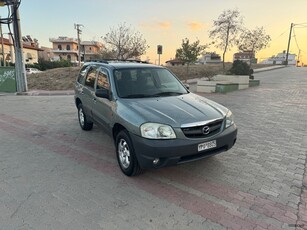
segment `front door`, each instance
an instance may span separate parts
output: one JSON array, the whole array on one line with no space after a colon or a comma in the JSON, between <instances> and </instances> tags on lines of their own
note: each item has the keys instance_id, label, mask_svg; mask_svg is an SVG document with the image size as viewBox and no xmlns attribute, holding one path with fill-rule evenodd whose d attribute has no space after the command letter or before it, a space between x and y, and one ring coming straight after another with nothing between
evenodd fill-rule
<instances>
[{"instance_id":1,"label":"front door","mask_svg":"<svg viewBox=\"0 0 307 230\"><path fill-rule=\"evenodd\" d=\"M100 125L105 126L109 131L113 117L112 106L114 106L114 102L111 98L111 91L110 82L107 70L106 70L102 67L97 70L97 74L96 89L103 89L108 90L109 94L109 98L100 98L96 97L93 104L92 111L94 120L98 122Z\"/></svg>"}]
</instances>

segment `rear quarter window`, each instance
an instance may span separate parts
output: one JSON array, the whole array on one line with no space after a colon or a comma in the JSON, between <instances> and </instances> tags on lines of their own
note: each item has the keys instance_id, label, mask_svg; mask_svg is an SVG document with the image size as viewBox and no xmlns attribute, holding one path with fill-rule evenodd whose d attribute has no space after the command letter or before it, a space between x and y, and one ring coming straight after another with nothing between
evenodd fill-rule
<instances>
[{"instance_id":1,"label":"rear quarter window","mask_svg":"<svg viewBox=\"0 0 307 230\"><path fill-rule=\"evenodd\" d=\"M84 85L85 81L85 78L87 70L91 67L89 66L83 66L81 69L77 78L77 82L79 82L79 83Z\"/></svg>"},{"instance_id":2,"label":"rear quarter window","mask_svg":"<svg viewBox=\"0 0 307 230\"><path fill-rule=\"evenodd\" d=\"M96 72L96 67L93 67L93 66L88 70L85 80L85 86L89 87L90 88L94 89L95 82L96 78L97 70Z\"/></svg>"}]
</instances>

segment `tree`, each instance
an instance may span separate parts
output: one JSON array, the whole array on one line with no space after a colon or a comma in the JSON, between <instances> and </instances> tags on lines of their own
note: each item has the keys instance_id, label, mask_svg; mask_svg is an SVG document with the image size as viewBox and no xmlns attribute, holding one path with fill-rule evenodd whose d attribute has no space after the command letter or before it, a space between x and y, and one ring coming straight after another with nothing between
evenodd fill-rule
<instances>
[{"instance_id":1,"label":"tree","mask_svg":"<svg viewBox=\"0 0 307 230\"><path fill-rule=\"evenodd\" d=\"M190 44L190 42L188 38L186 38L182 40L182 43L181 48L177 49L176 52L176 58L181 60L187 63L187 70L189 70L189 67L190 63L197 61L198 56L204 51L207 46L203 45L200 45L200 41L198 40Z\"/></svg>"},{"instance_id":2,"label":"tree","mask_svg":"<svg viewBox=\"0 0 307 230\"><path fill-rule=\"evenodd\" d=\"M249 65L245 62L240 60L235 60L232 65L233 66L229 69L228 73L232 75L250 75L251 73L250 74L250 69Z\"/></svg>"},{"instance_id":3,"label":"tree","mask_svg":"<svg viewBox=\"0 0 307 230\"><path fill-rule=\"evenodd\" d=\"M256 29L252 30L246 30L242 33L240 38L237 42L238 49L241 51L248 51L252 53L250 54L254 54L259 51L265 48L269 45L269 43L271 40L270 36L266 34L264 28L262 27L256 27ZM250 69L252 64L252 60L250 60Z\"/></svg>"},{"instance_id":4,"label":"tree","mask_svg":"<svg viewBox=\"0 0 307 230\"><path fill-rule=\"evenodd\" d=\"M149 46L147 46L146 41L140 33L140 32L134 30L130 27L123 23L124 24L119 24L117 28L111 28L111 31L104 36L103 39L106 44L103 54L107 54L108 57L112 56L112 58L121 59L138 58L145 53Z\"/></svg>"},{"instance_id":5,"label":"tree","mask_svg":"<svg viewBox=\"0 0 307 230\"><path fill-rule=\"evenodd\" d=\"M213 24L213 28L209 33L209 37L215 41L215 43L216 47L222 49L223 51L223 69L225 69L225 55L227 51L228 50L234 45L235 45L238 34L241 30L243 22L241 17L240 16L240 12L237 10L226 10L219 16L217 20L214 20Z\"/></svg>"}]
</instances>

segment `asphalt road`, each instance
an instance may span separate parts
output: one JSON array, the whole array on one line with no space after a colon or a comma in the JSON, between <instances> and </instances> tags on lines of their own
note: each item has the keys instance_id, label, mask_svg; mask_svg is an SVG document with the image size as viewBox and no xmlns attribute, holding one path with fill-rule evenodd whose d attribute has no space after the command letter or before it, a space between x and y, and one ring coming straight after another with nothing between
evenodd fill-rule
<instances>
[{"instance_id":1,"label":"asphalt road","mask_svg":"<svg viewBox=\"0 0 307 230\"><path fill-rule=\"evenodd\" d=\"M290 67L255 74L255 78L261 80L261 86L225 94L202 94L232 109L239 130L237 143L231 150L208 159L173 167L157 170L149 170L137 177L131 178L125 176L120 172L116 160L113 142L102 130L95 126L91 132L82 131L78 124L77 113L72 96L20 96L10 95L0 96L0 230L19 229L168 229L307 229L307 171L306 167L307 145L307 68Z\"/></svg>"}]
</instances>

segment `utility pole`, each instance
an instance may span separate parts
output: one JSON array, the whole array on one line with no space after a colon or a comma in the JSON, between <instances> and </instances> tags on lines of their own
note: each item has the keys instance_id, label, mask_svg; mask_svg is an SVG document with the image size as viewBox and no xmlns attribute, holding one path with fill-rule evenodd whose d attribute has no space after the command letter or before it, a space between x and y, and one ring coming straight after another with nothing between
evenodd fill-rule
<instances>
[{"instance_id":1,"label":"utility pole","mask_svg":"<svg viewBox=\"0 0 307 230\"><path fill-rule=\"evenodd\" d=\"M12 13L13 17L13 24L14 38L15 58L15 70L16 74L17 92L26 92L27 90L27 80L26 75L25 66L23 58L23 48L21 38L20 19L18 7L19 7L19 1L15 0L12 5L11 8Z\"/></svg>"},{"instance_id":2,"label":"utility pole","mask_svg":"<svg viewBox=\"0 0 307 230\"><path fill-rule=\"evenodd\" d=\"M287 66L288 65L288 61L289 51L291 40L292 33L292 29L294 25L295 24L291 23L289 37L287 50L286 57L285 65Z\"/></svg>"},{"instance_id":3,"label":"utility pole","mask_svg":"<svg viewBox=\"0 0 307 230\"><path fill-rule=\"evenodd\" d=\"M82 32L82 30L80 28L84 25L78 24L74 24L74 26L77 31L78 48L78 66L81 66L81 46L80 35Z\"/></svg>"}]
</instances>

